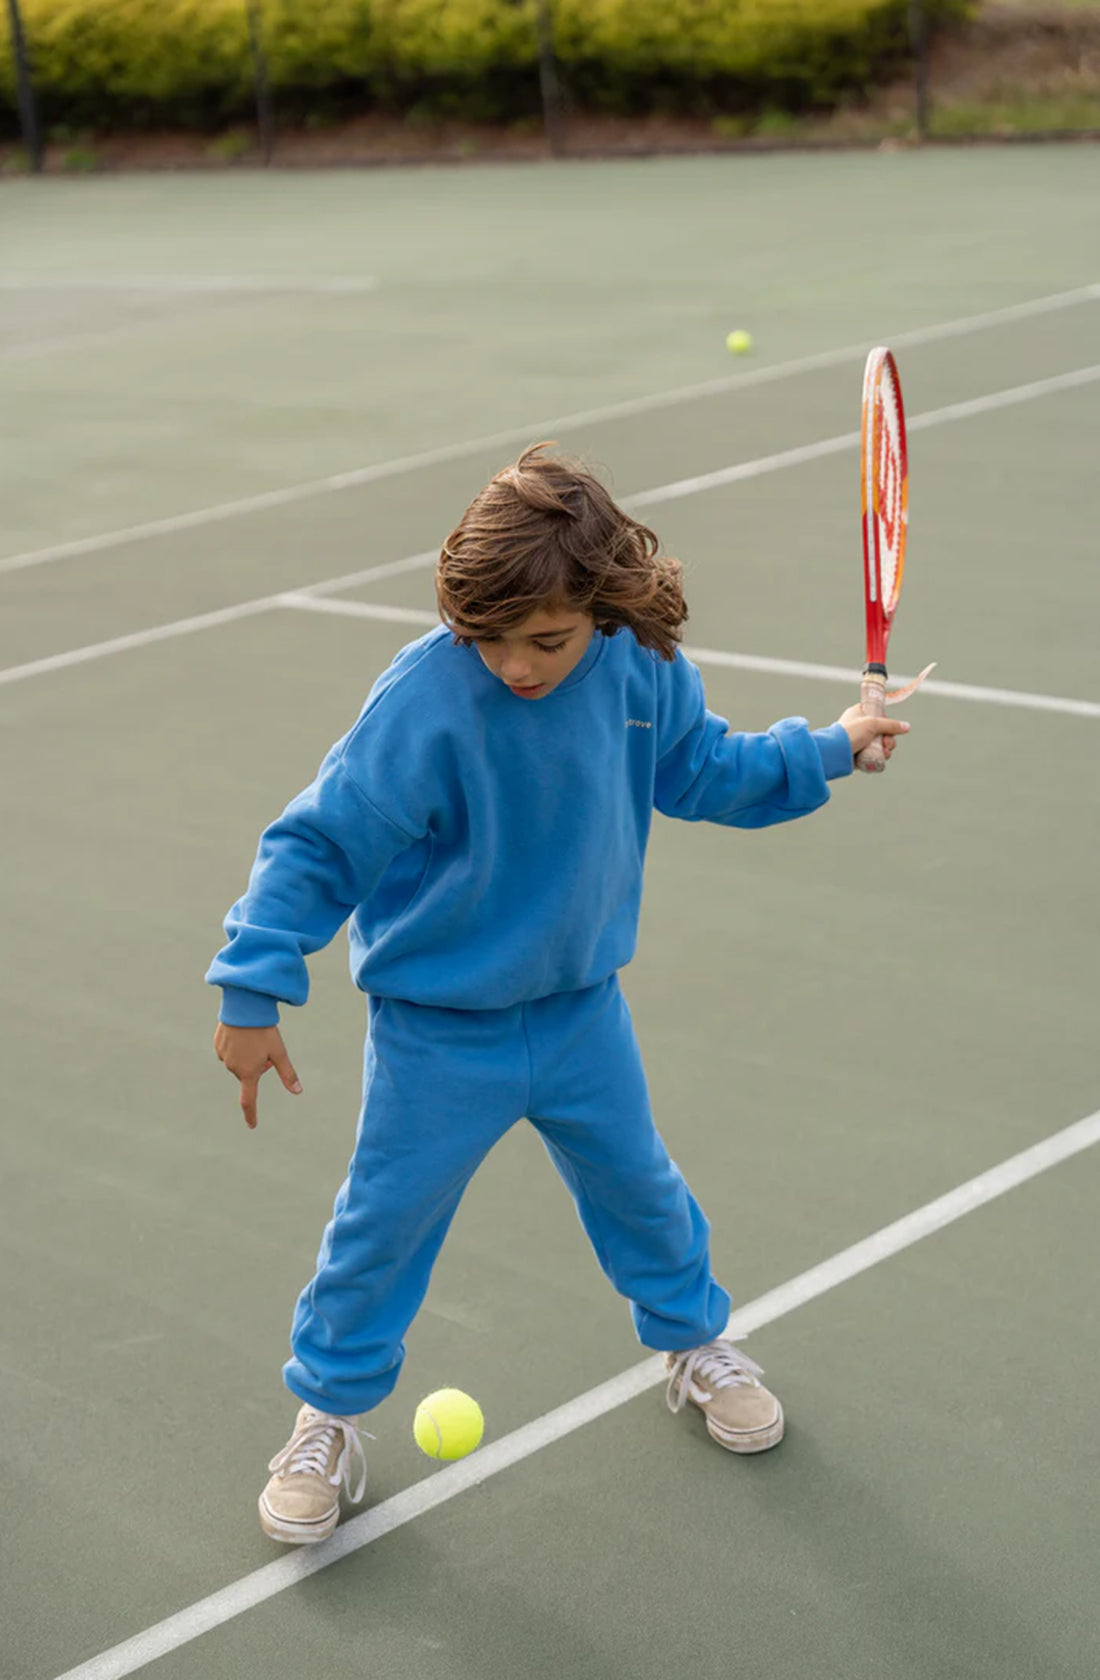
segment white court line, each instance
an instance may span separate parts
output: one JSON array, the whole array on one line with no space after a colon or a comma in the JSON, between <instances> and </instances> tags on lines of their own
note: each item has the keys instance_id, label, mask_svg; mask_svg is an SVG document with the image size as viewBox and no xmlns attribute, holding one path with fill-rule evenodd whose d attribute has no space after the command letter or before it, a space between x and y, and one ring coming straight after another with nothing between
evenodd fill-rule
<instances>
[{"instance_id":1,"label":"white court line","mask_svg":"<svg viewBox=\"0 0 1100 1680\"><path fill-rule=\"evenodd\" d=\"M863 673L856 669L737 653L685 645L682 651L697 664L742 669L759 673L792 676L858 686ZM920 692L975 702L1100 718L1100 703L1034 693L930 680L925 681ZM391 606L387 604L317 598L306 591L289 591L274 600L276 605L318 613L400 623L431 628L440 623L437 613ZM898 672L895 679L900 685L912 679Z\"/></svg>"},{"instance_id":2,"label":"white court line","mask_svg":"<svg viewBox=\"0 0 1100 1680\"><path fill-rule=\"evenodd\" d=\"M646 413L703 398L767 384L805 373L862 361L869 345L861 343L718 379L510 428L496 433L345 472L88 537L75 539L0 559L0 574L103 550L337 492L428 467L464 459L490 449L534 441L571 428ZM1095 284L889 337L888 341L895 350L917 346L1100 300L1100 284Z\"/></svg>"},{"instance_id":3,"label":"white court line","mask_svg":"<svg viewBox=\"0 0 1100 1680\"><path fill-rule=\"evenodd\" d=\"M1037 693L927 679L921 686L920 693L967 701L1089 717L1100 718L1100 703ZM695 647L685 647L684 652L697 663L843 683L849 686L860 683L862 675L860 670L734 653ZM901 685L913 679L911 674L895 673L895 680Z\"/></svg>"},{"instance_id":4,"label":"white court line","mask_svg":"<svg viewBox=\"0 0 1100 1680\"><path fill-rule=\"evenodd\" d=\"M100 659L115 654L265 613L285 605L284 593L274 593L228 607L174 621L16 666L0 669L0 686L6 685ZM435 550L307 586L308 590L318 593L357 586L423 567L437 559Z\"/></svg>"},{"instance_id":5,"label":"white court line","mask_svg":"<svg viewBox=\"0 0 1100 1680\"><path fill-rule=\"evenodd\" d=\"M312 597L337 593L343 589L362 585L432 565L438 560L440 550L436 548L394 561L374 566L352 573L307 585L293 593Z\"/></svg>"},{"instance_id":6,"label":"white court line","mask_svg":"<svg viewBox=\"0 0 1100 1680\"><path fill-rule=\"evenodd\" d=\"M439 626L441 622L439 615L425 610L403 608L386 604L322 598L304 591L288 591L277 598L277 606L317 613L407 624L430 628Z\"/></svg>"},{"instance_id":7,"label":"white court line","mask_svg":"<svg viewBox=\"0 0 1100 1680\"><path fill-rule=\"evenodd\" d=\"M435 563L436 551L428 551L389 564L272 595L45 658L22 665L0 669L0 685L6 685L161 640L263 612L282 605L301 605L295 598L330 593L360 583ZM634 508L679 498L812 461L858 445L861 434L852 432L690 479L677 481L622 499L623 507ZM921 430L1010 406L1100 379L1100 364L925 412L910 419L909 430ZM1094 716L1093 702L1015 695L1010 690L981 690L982 699L997 693L1003 704L1040 704L1043 709ZM931 692L949 693L958 698L977 698L966 685L924 685ZM839 668L808 666L792 670L791 674L822 674ZM751 655L723 655L729 662L738 659L749 669ZM393 609L390 615L398 622L402 609ZM771 668L783 669L777 661Z\"/></svg>"},{"instance_id":8,"label":"white court line","mask_svg":"<svg viewBox=\"0 0 1100 1680\"><path fill-rule=\"evenodd\" d=\"M344 1523L330 1540L282 1557L59 1676L57 1680L120 1680L346 1557L567 1436L661 1383L667 1377L662 1356L649 1357L607 1381ZM1099 1111L1046 1138L745 1305L731 1316L726 1333L738 1337L768 1325L1100 1141Z\"/></svg>"},{"instance_id":9,"label":"white court line","mask_svg":"<svg viewBox=\"0 0 1100 1680\"><path fill-rule=\"evenodd\" d=\"M165 324L163 317L157 316L122 322L110 327L11 344L0 349L0 361L26 360L41 354L50 354L59 350L94 349L144 329L161 330Z\"/></svg>"},{"instance_id":10,"label":"white court line","mask_svg":"<svg viewBox=\"0 0 1100 1680\"><path fill-rule=\"evenodd\" d=\"M166 296L183 295L246 297L257 294L363 293L377 289L377 282L369 277L363 280L320 280L284 283L259 277L185 277L179 279L164 277L134 277L134 283L117 286L120 291L140 290ZM174 327L178 318L155 314L129 318L94 330L66 333L9 344L0 349L0 361L19 361L63 351L95 350L138 334L152 335ZM21 279L0 275L0 292L54 290L116 290L115 281L83 282L58 278L47 281Z\"/></svg>"},{"instance_id":11,"label":"white court line","mask_svg":"<svg viewBox=\"0 0 1100 1680\"><path fill-rule=\"evenodd\" d=\"M861 433L853 431L778 454L667 484L624 499L622 505L629 508L639 508L666 502L763 475L779 469L816 460L858 445ZM922 413L909 419L907 425L908 432L916 432L949 422L991 412L1050 394L1090 384L1100 380L1100 363Z\"/></svg>"},{"instance_id":12,"label":"white court line","mask_svg":"<svg viewBox=\"0 0 1100 1680\"><path fill-rule=\"evenodd\" d=\"M93 661L116 654L267 612L281 605L280 596L272 595L225 608L171 622L43 658L22 665L0 669L0 687Z\"/></svg>"},{"instance_id":13,"label":"white court line","mask_svg":"<svg viewBox=\"0 0 1100 1680\"><path fill-rule=\"evenodd\" d=\"M280 277L260 275L210 275L126 274L115 277L21 275L0 273L0 290L37 293L50 291L145 292L188 295L193 294L254 293L359 294L376 290L379 282L372 276L353 277L325 276Z\"/></svg>"}]
</instances>

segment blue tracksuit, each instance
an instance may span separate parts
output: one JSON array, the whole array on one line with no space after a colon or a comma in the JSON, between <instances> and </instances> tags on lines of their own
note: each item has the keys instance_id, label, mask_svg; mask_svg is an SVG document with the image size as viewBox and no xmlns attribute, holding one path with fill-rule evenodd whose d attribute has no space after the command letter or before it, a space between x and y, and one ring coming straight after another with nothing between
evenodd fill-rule
<instances>
[{"instance_id":1,"label":"blue tracksuit","mask_svg":"<svg viewBox=\"0 0 1100 1680\"><path fill-rule=\"evenodd\" d=\"M827 780L851 772L850 741L840 725L812 733L802 719L786 719L764 735L729 734L726 722L707 711L699 672L681 653L668 663L640 648L629 632L595 636L577 668L542 701L520 700L442 627L404 649L376 684L356 724L327 756L315 780L263 835L247 891L225 919L229 940L206 977L224 989L221 1020L241 1027L277 1022L279 1001L301 1005L309 992L305 957L327 944L349 916L352 975L371 1000L362 1111L354 1157L323 1240L316 1275L298 1302L286 1379L293 1392L323 1410L348 1414L375 1406L397 1382L405 1333L426 1291L431 1267L469 1176L495 1141L523 1115L537 1127L571 1191L602 1268L632 1304L639 1338L651 1348L682 1349L710 1339L725 1325L730 1299L710 1276L706 1222L654 1128L636 1044L616 974L634 953L644 857L654 807L667 815L755 828L805 815L828 800Z\"/></svg>"}]
</instances>

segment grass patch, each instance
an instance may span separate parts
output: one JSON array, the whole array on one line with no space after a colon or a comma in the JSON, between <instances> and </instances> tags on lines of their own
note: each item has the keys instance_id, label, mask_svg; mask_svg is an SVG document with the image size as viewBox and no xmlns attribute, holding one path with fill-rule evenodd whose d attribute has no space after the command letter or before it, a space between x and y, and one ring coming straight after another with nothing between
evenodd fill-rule
<instances>
[{"instance_id":1,"label":"grass patch","mask_svg":"<svg viewBox=\"0 0 1100 1680\"><path fill-rule=\"evenodd\" d=\"M753 117L745 114L723 114L713 118L710 127L716 139L730 141L743 138L752 131Z\"/></svg>"},{"instance_id":2,"label":"grass patch","mask_svg":"<svg viewBox=\"0 0 1100 1680\"><path fill-rule=\"evenodd\" d=\"M1100 131L1100 100L1083 96L1041 97L1021 92L1016 95L982 101L964 101L934 105L931 114L931 132L935 137L947 138L981 135L1001 136L1050 132Z\"/></svg>"},{"instance_id":3,"label":"grass patch","mask_svg":"<svg viewBox=\"0 0 1100 1680\"><path fill-rule=\"evenodd\" d=\"M84 174L93 173L101 167L100 154L90 145L82 143L70 147L63 151L60 158L60 166L65 173Z\"/></svg>"},{"instance_id":4,"label":"grass patch","mask_svg":"<svg viewBox=\"0 0 1100 1680\"><path fill-rule=\"evenodd\" d=\"M207 157L214 161L225 163L236 162L248 155L254 148L254 137L248 131L241 129L232 129L216 137L208 143L205 149Z\"/></svg>"}]
</instances>

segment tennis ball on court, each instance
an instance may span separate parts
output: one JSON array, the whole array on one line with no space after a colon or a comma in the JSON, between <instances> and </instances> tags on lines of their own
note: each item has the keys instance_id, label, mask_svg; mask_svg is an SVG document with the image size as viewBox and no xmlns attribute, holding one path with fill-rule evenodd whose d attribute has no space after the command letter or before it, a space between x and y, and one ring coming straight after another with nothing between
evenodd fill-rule
<instances>
[{"instance_id":1,"label":"tennis ball on court","mask_svg":"<svg viewBox=\"0 0 1100 1680\"><path fill-rule=\"evenodd\" d=\"M479 1445L484 1431L484 1418L478 1403L470 1396L455 1388L446 1388L434 1392L421 1401L416 1410L414 1422L414 1437L421 1450L431 1459L451 1461L465 1457Z\"/></svg>"},{"instance_id":2,"label":"tennis ball on court","mask_svg":"<svg viewBox=\"0 0 1100 1680\"><path fill-rule=\"evenodd\" d=\"M739 329L730 332L726 339L727 349L734 354L750 354L753 349L753 341L752 336L747 330Z\"/></svg>"}]
</instances>

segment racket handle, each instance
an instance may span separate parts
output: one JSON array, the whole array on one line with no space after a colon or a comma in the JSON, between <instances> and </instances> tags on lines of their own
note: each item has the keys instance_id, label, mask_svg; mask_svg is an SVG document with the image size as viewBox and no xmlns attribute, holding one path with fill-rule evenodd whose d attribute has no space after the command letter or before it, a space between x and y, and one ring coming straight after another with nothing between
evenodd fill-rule
<instances>
[{"instance_id":1,"label":"racket handle","mask_svg":"<svg viewBox=\"0 0 1100 1680\"><path fill-rule=\"evenodd\" d=\"M881 717L886 716L886 672L882 667L876 668L868 667L864 672L861 684L861 704L863 712L868 716ZM877 737L856 756L855 765L859 770L869 773L878 773L885 770L887 762L883 748L882 737Z\"/></svg>"}]
</instances>

